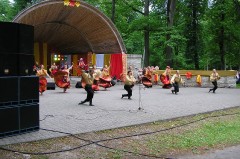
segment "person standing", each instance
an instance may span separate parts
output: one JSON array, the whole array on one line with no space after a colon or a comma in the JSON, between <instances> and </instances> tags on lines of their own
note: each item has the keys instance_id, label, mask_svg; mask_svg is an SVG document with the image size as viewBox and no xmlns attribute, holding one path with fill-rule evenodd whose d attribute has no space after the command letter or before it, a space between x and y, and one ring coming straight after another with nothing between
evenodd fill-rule
<instances>
[{"instance_id":1,"label":"person standing","mask_svg":"<svg viewBox=\"0 0 240 159\"><path fill-rule=\"evenodd\" d=\"M236 79L236 84L240 84L240 69L238 72L237 70Z\"/></svg>"},{"instance_id":2,"label":"person standing","mask_svg":"<svg viewBox=\"0 0 240 159\"><path fill-rule=\"evenodd\" d=\"M219 74L217 73L216 69L213 69L213 72L210 76L210 80L214 86L213 88L209 90L209 92L213 91L214 94L217 88L218 88L217 83L217 82L220 78Z\"/></svg>"},{"instance_id":3,"label":"person standing","mask_svg":"<svg viewBox=\"0 0 240 159\"><path fill-rule=\"evenodd\" d=\"M83 70L82 69L83 73L82 71L82 77L86 83L85 87L86 93L87 91L87 96L85 100L80 102L79 105L82 104L87 103L85 102L89 102L89 106L95 106L92 103L93 95L94 97L94 92L92 88L92 85L95 78L94 71L95 70L91 69L90 68L89 73L87 73Z\"/></svg>"},{"instance_id":4,"label":"person standing","mask_svg":"<svg viewBox=\"0 0 240 159\"><path fill-rule=\"evenodd\" d=\"M134 86L134 82L135 84L136 80L133 76L132 71L128 71L125 81L124 89L129 93L127 94L122 94L122 99L124 97L128 97L128 99L131 99L132 93L132 89Z\"/></svg>"},{"instance_id":5,"label":"person standing","mask_svg":"<svg viewBox=\"0 0 240 159\"><path fill-rule=\"evenodd\" d=\"M175 92L176 96L179 91L179 83L182 83L183 81L180 75L179 70L176 70L176 74L173 75L170 82L171 82L171 83L173 87L173 89L171 90L174 95Z\"/></svg>"}]
</instances>

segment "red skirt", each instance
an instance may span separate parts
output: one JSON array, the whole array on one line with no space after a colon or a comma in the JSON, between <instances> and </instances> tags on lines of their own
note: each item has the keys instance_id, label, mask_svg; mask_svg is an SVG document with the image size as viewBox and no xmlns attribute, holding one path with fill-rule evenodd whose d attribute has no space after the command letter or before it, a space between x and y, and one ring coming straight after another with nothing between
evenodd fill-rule
<instances>
[{"instance_id":1,"label":"red skirt","mask_svg":"<svg viewBox=\"0 0 240 159\"><path fill-rule=\"evenodd\" d=\"M171 88L171 86L170 79L168 75L166 76L162 74L160 75L160 79L163 84L162 88L169 88L167 89Z\"/></svg>"},{"instance_id":2,"label":"red skirt","mask_svg":"<svg viewBox=\"0 0 240 159\"><path fill-rule=\"evenodd\" d=\"M67 80L68 73L64 71L59 71L55 73L54 76L55 83L58 87L63 88L70 88L70 81Z\"/></svg>"},{"instance_id":3,"label":"red skirt","mask_svg":"<svg viewBox=\"0 0 240 159\"><path fill-rule=\"evenodd\" d=\"M42 93L45 91L46 91L47 87L47 81L45 77L39 77L39 92Z\"/></svg>"},{"instance_id":4,"label":"red skirt","mask_svg":"<svg viewBox=\"0 0 240 159\"><path fill-rule=\"evenodd\" d=\"M111 82L112 78L109 76L107 77L100 77L99 84L100 87L106 88L110 88L112 86Z\"/></svg>"},{"instance_id":5,"label":"red skirt","mask_svg":"<svg viewBox=\"0 0 240 159\"><path fill-rule=\"evenodd\" d=\"M152 87L152 83L150 79L145 76L142 77L142 82L144 86L148 87Z\"/></svg>"}]
</instances>

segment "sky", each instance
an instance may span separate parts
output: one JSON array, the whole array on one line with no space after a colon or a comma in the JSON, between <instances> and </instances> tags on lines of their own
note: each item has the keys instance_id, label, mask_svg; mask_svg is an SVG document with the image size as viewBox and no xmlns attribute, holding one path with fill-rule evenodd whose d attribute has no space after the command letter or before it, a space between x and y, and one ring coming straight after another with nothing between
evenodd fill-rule
<instances>
[{"instance_id":1,"label":"sky","mask_svg":"<svg viewBox=\"0 0 240 159\"><path fill-rule=\"evenodd\" d=\"M12 3L15 1L13 0L8 0Z\"/></svg>"}]
</instances>

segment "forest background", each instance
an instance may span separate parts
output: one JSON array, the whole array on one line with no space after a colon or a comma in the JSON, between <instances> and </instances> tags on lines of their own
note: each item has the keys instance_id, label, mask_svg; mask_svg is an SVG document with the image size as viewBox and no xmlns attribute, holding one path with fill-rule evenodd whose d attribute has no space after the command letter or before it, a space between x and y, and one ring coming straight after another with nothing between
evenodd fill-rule
<instances>
[{"instance_id":1,"label":"forest background","mask_svg":"<svg viewBox=\"0 0 240 159\"><path fill-rule=\"evenodd\" d=\"M214 68L221 70L236 70L240 68L240 0L83 0L96 7L109 17L116 26L122 37L128 54L142 54L143 58L144 66L159 66L162 70L168 65L176 69L185 69L208 70ZM10 22L21 10L42 0L0 0L0 21L5 21Z\"/></svg>"}]
</instances>

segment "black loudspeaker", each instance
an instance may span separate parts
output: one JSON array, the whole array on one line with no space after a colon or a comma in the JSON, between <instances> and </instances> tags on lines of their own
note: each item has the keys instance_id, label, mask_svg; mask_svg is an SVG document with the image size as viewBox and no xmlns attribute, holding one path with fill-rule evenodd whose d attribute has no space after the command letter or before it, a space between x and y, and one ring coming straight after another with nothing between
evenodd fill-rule
<instances>
[{"instance_id":1,"label":"black loudspeaker","mask_svg":"<svg viewBox=\"0 0 240 159\"><path fill-rule=\"evenodd\" d=\"M19 99L21 104L32 103L38 103L39 101L39 77L35 76L21 76L20 79L20 95Z\"/></svg>"},{"instance_id":2,"label":"black loudspeaker","mask_svg":"<svg viewBox=\"0 0 240 159\"><path fill-rule=\"evenodd\" d=\"M47 85L47 90L55 90L55 83L53 82L48 82Z\"/></svg>"},{"instance_id":3,"label":"black loudspeaker","mask_svg":"<svg viewBox=\"0 0 240 159\"><path fill-rule=\"evenodd\" d=\"M0 76L20 76L31 75L33 74L34 56L34 27L29 25L15 23L5 22L0 22Z\"/></svg>"},{"instance_id":4,"label":"black loudspeaker","mask_svg":"<svg viewBox=\"0 0 240 159\"><path fill-rule=\"evenodd\" d=\"M18 55L16 54L0 54L0 76L18 76L19 72L19 67L18 69L19 64Z\"/></svg>"},{"instance_id":5,"label":"black loudspeaker","mask_svg":"<svg viewBox=\"0 0 240 159\"><path fill-rule=\"evenodd\" d=\"M16 77L0 77L0 108L4 106L14 106L18 105L18 93L19 89L18 84L19 81L17 80L20 78Z\"/></svg>"},{"instance_id":6,"label":"black loudspeaker","mask_svg":"<svg viewBox=\"0 0 240 159\"><path fill-rule=\"evenodd\" d=\"M21 24L20 26L19 24L19 48L18 52L21 54L28 54L33 55L34 53L34 28L33 26Z\"/></svg>"},{"instance_id":7,"label":"black loudspeaker","mask_svg":"<svg viewBox=\"0 0 240 159\"><path fill-rule=\"evenodd\" d=\"M7 22L0 22L0 54L14 54L18 53L23 54L33 54L34 40L34 27L29 25L15 23Z\"/></svg>"},{"instance_id":8,"label":"black loudspeaker","mask_svg":"<svg viewBox=\"0 0 240 159\"><path fill-rule=\"evenodd\" d=\"M18 71L18 75L23 76L29 75L33 75L33 71L34 59L34 55L28 54L19 54L18 57L19 62Z\"/></svg>"},{"instance_id":9,"label":"black loudspeaker","mask_svg":"<svg viewBox=\"0 0 240 159\"><path fill-rule=\"evenodd\" d=\"M7 108L3 108L5 109L0 108L0 137L8 135L11 135L19 132L19 108L17 107L11 107Z\"/></svg>"},{"instance_id":10,"label":"black loudspeaker","mask_svg":"<svg viewBox=\"0 0 240 159\"><path fill-rule=\"evenodd\" d=\"M39 129L39 104L37 103L33 103L31 104L27 104L20 107L20 129L21 131L25 131L26 129L30 129L34 130L35 129Z\"/></svg>"},{"instance_id":11,"label":"black loudspeaker","mask_svg":"<svg viewBox=\"0 0 240 159\"><path fill-rule=\"evenodd\" d=\"M6 54L15 53L19 52L19 24L15 23L5 22L0 22L0 54Z\"/></svg>"},{"instance_id":12,"label":"black loudspeaker","mask_svg":"<svg viewBox=\"0 0 240 159\"><path fill-rule=\"evenodd\" d=\"M34 56L35 55L19 54L0 54L0 76L20 76L33 75Z\"/></svg>"}]
</instances>

